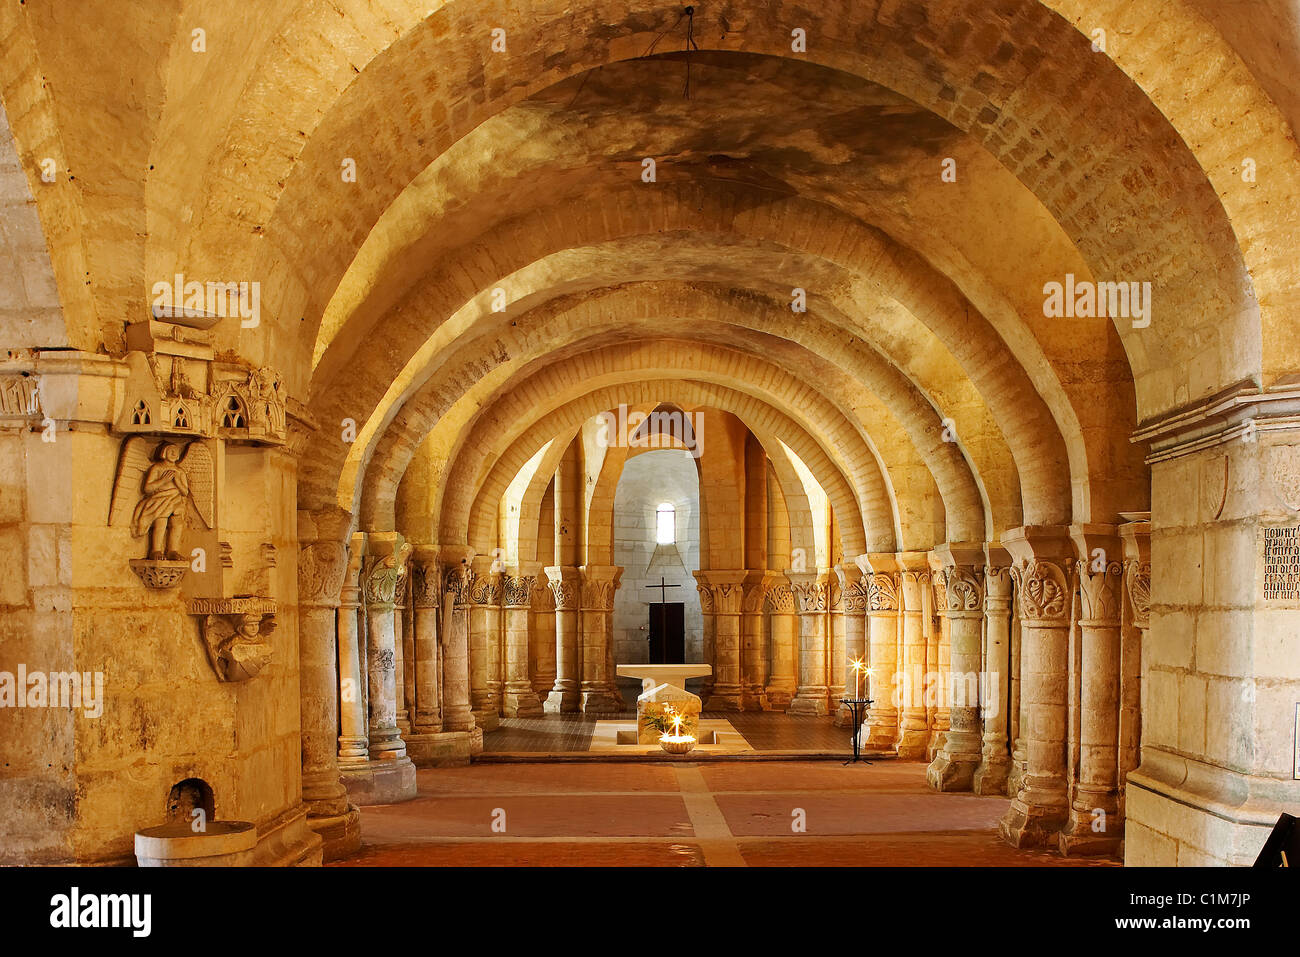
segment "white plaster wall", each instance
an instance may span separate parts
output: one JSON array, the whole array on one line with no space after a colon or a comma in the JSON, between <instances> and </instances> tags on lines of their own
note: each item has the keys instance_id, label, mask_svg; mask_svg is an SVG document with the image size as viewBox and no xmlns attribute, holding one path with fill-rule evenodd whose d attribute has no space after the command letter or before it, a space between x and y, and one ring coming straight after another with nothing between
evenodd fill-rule
<instances>
[{"instance_id":1,"label":"white plaster wall","mask_svg":"<svg viewBox=\"0 0 1300 957\"><path fill-rule=\"evenodd\" d=\"M686 661L702 662L702 612L692 572L699 567L699 479L695 460L686 451L656 450L630 456L614 495L614 562L624 569L615 599L613 618L616 663L642 663L648 661L648 605L658 601L661 593L644 586L659 583L661 572L667 583L680 586L667 592L667 600L685 602ZM655 552L656 507L665 501L676 508L677 544L682 561L669 566L656 565L652 572L649 567Z\"/></svg>"}]
</instances>

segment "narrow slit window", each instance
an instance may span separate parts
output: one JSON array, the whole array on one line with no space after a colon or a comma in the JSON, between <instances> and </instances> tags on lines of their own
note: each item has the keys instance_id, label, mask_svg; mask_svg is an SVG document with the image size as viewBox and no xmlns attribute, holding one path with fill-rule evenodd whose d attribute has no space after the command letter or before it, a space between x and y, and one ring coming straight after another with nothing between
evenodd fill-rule
<instances>
[{"instance_id":1,"label":"narrow slit window","mask_svg":"<svg viewBox=\"0 0 1300 957\"><path fill-rule=\"evenodd\" d=\"M658 506L656 512L656 543L660 545L668 545L675 544L675 507L667 502Z\"/></svg>"}]
</instances>

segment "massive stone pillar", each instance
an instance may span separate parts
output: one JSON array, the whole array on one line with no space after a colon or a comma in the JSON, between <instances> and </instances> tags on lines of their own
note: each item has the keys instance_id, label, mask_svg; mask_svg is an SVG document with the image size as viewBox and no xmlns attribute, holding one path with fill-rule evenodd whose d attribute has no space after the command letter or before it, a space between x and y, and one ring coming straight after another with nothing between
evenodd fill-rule
<instances>
[{"instance_id":1,"label":"massive stone pillar","mask_svg":"<svg viewBox=\"0 0 1300 957\"><path fill-rule=\"evenodd\" d=\"M768 705L772 710L786 711L797 689L796 632L795 600L793 592L782 576L773 575L774 583L767 593L766 602L770 617L770 674L766 690Z\"/></svg>"},{"instance_id":2,"label":"massive stone pillar","mask_svg":"<svg viewBox=\"0 0 1300 957\"><path fill-rule=\"evenodd\" d=\"M467 549L458 550L443 548L444 586L443 603L444 641L442 649L443 679L443 727L445 731L470 734L474 753L482 749L482 728L478 726L471 707L470 686L469 635L470 594L473 577Z\"/></svg>"},{"instance_id":3,"label":"massive stone pillar","mask_svg":"<svg viewBox=\"0 0 1300 957\"><path fill-rule=\"evenodd\" d=\"M555 599L544 570L538 574L533 593L531 638L530 643L531 675L532 688L540 701L544 701L554 687L556 679L556 652L557 648Z\"/></svg>"},{"instance_id":4,"label":"massive stone pillar","mask_svg":"<svg viewBox=\"0 0 1300 957\"><path fill-rule=\"evenodd\" d=\"M486 556L476 556L472 563L474 575L470 585L469 605L471 702L477 724L486 732L499 727L501 683L501 568L496 560Z\"/></svg>"},{"instance_id":5,"label":"massive stone pillar","mask_svg":"<svg viewBox=\"0 0 1300 957\"><path fill-rule=\"evenodd\" d=\"M924 623L926 601L924 593L930 590L930 575L926 553L907 553L899 557L903 567L900 573L901 610L902 624L900 643L901 672L899 686L902 692L900 705L899 734L896 748L899 758L917 760L925 758L930 735L925 689L926 660L928 651Z\"/></svg>"},{"instance_id":6,"label":"massive stone pillar","mask_svg":"<svg viewBox=\"0 0 1300 957\"><path fill-rule=\"evenodd\" d=\"M987 545L985 549L984 581L985 589L984 614L984 671L986 675L981 703L983 734L981 760L973 779L973 791L980 795L1005 794L1011 761L1009 750L1010 638L1011 593L1010 558L1000 546Z\"/></svg>"},{"instance_id":7,"label":"massive stone pillar","mask_svg":"<svg viewBox=\"0 0 1300 957\"><path fill-rule=\"evenodd\" d=\"M615 592L622 572L621 566L582 566L581 609L581 710L585 713L613 713L622 709L621 697L611 692L612 677L609 672L613 634L612 618Z\"/></svg>"},{"instance_id":8,"label":"massive stone pillar","mask_svg":"<svg viewBox=\"0 0 1300 957\"><path fill-rule=\"evenodd\" d=\"M743 570L696 571L703 607L707 588L706 614L713 619L713 682L711 692L704 700L704 710L737 711L742 708L741 657L741 617L743 586L746 574Z\"/></svg>"},{"instance_id":9,"label":"massive stone pillar","mask_svg":"<svg viewBox=\"0 0 1300 957\"><path fill-rule=\"evenodd\" d=\"M868 579L857 565L842 565L839 570L842 587L839 603L839 616L843 624L844 646L839 659L833 658L829 663L831 669L839 674L839 689L832 688L831 706L836 712L836 726L848 726L852 721L852 713L848 707L839 703L840 698L854 696L861 687L865 695L865 676L856 674L852 663L857 660L867 663L869 655L866 634L867 624L866 615L868 603Z\"/></svg>"},{"instance_id":10,"label":"massive stone pillar","mask_svg":"<svg viewBox=\"0 0 1300 957\"><path fill-rule=\"evenodd\" d=\"M355 852L360 846L359 810L347 800L347 793L341 782L336 750L336 733L338 725L338 681L336 635L337 611L347 565L347 550L343 540L351 517L346 513L336 510L320 514L299 512L298 535L300 546L298 570L300 716L302 748L302 798L308 809L307 824L323 838L323 860L336 860Z\"/></svg>"},{"instance_id":11,"label":"massive stone pillar","mask_svg":"<svg viewBox=\"0 0 1300 957\"><path fill-rule=\"evenodd\" d=\"M799 621L798 688L787 712L792 714L829 715L829 688L827 682L827 662L826 621L829 604L829 584L827 571L815 572L787 572L795 598Z\"/></svg>"},{"instance_id":12,"label":"massive stone pillar","mask_svg":"<svg viewBox=\"0 0 1300 957\"><path fill-rule=\"evenodd\" d=\"M1143 712L1142 658L1149 626L1151 598L1150 521L1143 517L1120 526L1125 574L1124 588L1126 612L1121 632L1120 696L1118 750L1121 814L1127 818L1125 782L1129 773L1139 767L1141 739L1141 716Z\"/></svg>"},{"instance_id":13,"label":"massive stone pillar","mask_svg":"<svg viewBox=\"0 0 1300 957\"><path fill-rule=\"evenodd\" d=\"M769 674L768 645L765 630L765 609L768 594L778 582L776 578L764 572L750 572L746 577L742 599L740 624L741 636L741 705L743 710L768 710L767 686Z\"/></svg>"},{"instance_id":14,"label":"massive stone pillar","mask_svg":"<svg viewBox=\"0 0 1300 957\"><path fill-rule=\"evenodd\" d=\"M981 646L984 612L983 550L977 545L949 545L936 550L942 566L935 574L939 584L935 589L936 596L942 596L944 606L939 610L947 622L951 652L947 683L950 706L950 719L943 746L927 770L927 781L932 788L941 791L972 790L976 770L981 763L982 745L980 718Z\"/></svg>"},{"instance_id":15,"label":"massive stone pillar","mask_svg":"<svg viewBox=\"0 0 1300 957\"><path fill-rule=\"evenodd\" d=\"M1021 633L1021 716L1027 766L1017 793L998 828L1004 839L1016 847L1056 844L1058 833L1068 815L1066 764L1068 664L1069 632L1073 604L1069 568L1074 553L1065 529L1053 527L1023 527L1010 531L1003 542L1016 561L1011 570L1016 586Z\"/></svg>"},{"instance_id":16,"label":"massive stone pillar","mask_svg":"<svg viewBox=\"0 0 1300 957\"><path fill-rule=\"evenodd\" d=\"M502 580L502 595L504 622L504 679L502 709L506 717L530 717L544 714L542 704L533 689L529 676L529 643L531 632L531 609L537 574L536 566L516 568L515 573L507 573Z\"/></svg>"},{"instance_id":17,"label":"massive stone pillar","mask_svg":"<svg viewBox=\"0 0 1300 957\"><path fill-rule=\"evenodd\" d=\"M899 730L899 694L897 668L899 617L899 590L896 570L884 567L893 564L893 556L871 556L872 571L868 573L868 664L872 671L869 682L869 696L874 701L867 714L867 747L873 750L894 750Z\"/></svg>"},{"instance_id":18,"label":"massive stone pillar","mask_svg":"<svg viewBox=\"0 0 1300 957\"><path fill-rule=\"evenodd\" d=\"M344 784L358 805L392 803L413 798L416 793L415 767L406 753L406 747L396 723L397 699L394 617L396 590L411 548L400 534L389 532L368 534L366 558L362 570L362 588L367 618L367 639L369 760L365 766L342 769Z\"/></svg>"},{"instance_id":19,"label":"massive stone pillar","mask_svg":"<svg viewBox=\"0 0 1300 957\"><path fill-rule=\"evenodd\" d=\"M1122 599L1121 543L1112 526L1073 526L1071 530L1079 555L1075 570L1079 583L1079 634L1078 674L1072 676L1079 690L1077 779L1071 788L1069 818L1058 840L1061 853L1078 855L1115 853L1123 836L1123 823L1119 805L1118 736L1120 697L1120 618Z\"/></svg>"},{"instance_id":20,"label":"massive stone pillar","mask_svg":"<svg viewBox=\"0 0 1300 957\"><path fill-rule=\"evenodd\" d=\"M367 765L369 758L369 742L367 722L368 706L368 682L364 673L359 628L359 615L361 604L360 576L365 553L366 535L359 532L353 535L348 546L348 559L340 592L340 602L337 612L337 631L340 716L337 759L340 769Z\"/></svg>"},{"instance_id":21,"label":"massive stone pillar","mask_svg":"<svg viewBox=\"0 0 1300 957\"><path fill-rule=\"evenodd\" d=\"M555 603L556 615L556 680L544 704L547 713L574 713L580 711L581 701L580 620L582 586L580 569L572 566L552 566L545 569Z\"/></svg>"}]
</instances>

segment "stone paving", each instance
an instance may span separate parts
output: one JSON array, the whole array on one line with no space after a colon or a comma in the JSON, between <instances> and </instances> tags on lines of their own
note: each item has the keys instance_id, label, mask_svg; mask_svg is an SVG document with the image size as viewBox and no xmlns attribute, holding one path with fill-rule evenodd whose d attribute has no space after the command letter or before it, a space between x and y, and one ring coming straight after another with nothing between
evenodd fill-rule
<instances>
[{"instance_id":1,"label":"stone paving","mask_svg":"<svg viewBox=\"0 0 1300 957\"><path fill-rule=\"evenodd\" d=\"M361 853L340 866L1111 866L1120 863L1112 859L1067 859L1048 851L1018 851L998 841L995 825L1008 806L1005 798L934 793L926 788L923 763L884 760L847 766L829 762L697 763L490 764L419 771L419 797L403 804L363 808Z\"/></svg>"}]
</instances>

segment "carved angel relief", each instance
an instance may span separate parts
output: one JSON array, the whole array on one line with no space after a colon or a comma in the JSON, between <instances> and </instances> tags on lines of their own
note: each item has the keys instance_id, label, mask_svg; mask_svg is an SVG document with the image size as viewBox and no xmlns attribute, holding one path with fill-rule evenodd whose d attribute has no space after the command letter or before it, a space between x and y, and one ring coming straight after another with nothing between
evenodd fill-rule
<instances>
[{"instance_id":1,"label":"carved angel relief","mask_svg":"<svg viewBox=\"0 0 1300 957\"><path fill-rule=\"evenodd\" d=\"M215 528L215 468L211 450L202 442L181 443L136 436L127 439L123 446L110 508L109 525L119 524L125 517L127 508L131 508L130 525L133 538L148 537L147 557L130 563L133 569L150 588L169 588L179 584L190 564L183 550L182 539L192 512L207 529Z\"/></svg>"},{"instance_id":2,"label":"carved angel relief","mask_svg":"<svg viewBox=\"0 0 1300 957\"><path fill-rule=\"evenodd\" d=\"M276 626L274 601L260 598L236 598L232 599L196 599L191 604L190 613L204 616L201 622L201 631L211 664L219 679L230 682L247 680L257 675L271 660L274 651L268 638Z\"/></svg>"}]
</instances>

